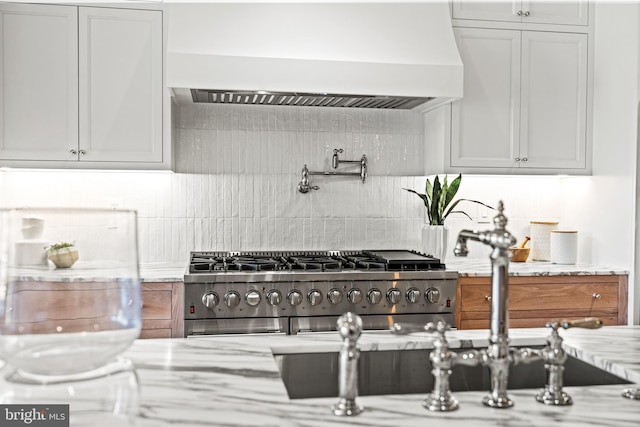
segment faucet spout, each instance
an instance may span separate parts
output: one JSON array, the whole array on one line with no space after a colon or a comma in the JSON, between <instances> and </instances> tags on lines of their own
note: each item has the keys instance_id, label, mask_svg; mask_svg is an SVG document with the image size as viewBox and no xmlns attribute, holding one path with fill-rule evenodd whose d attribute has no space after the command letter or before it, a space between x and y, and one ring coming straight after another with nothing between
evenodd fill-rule
<instances>
[{"instance_id":1,"label":"faucet spout","mask_svg":"<svg viewBox=\"0 0 640 427\"><path fill-rule=\"evenodd\" d=\"M460 257L465 257L469 254L468 245L468 241L469 239L477 241L481 241L480 232L471 230L462 230L459 234L456 244L454 248L454 255Z\"/></svg>"}]
</instances>

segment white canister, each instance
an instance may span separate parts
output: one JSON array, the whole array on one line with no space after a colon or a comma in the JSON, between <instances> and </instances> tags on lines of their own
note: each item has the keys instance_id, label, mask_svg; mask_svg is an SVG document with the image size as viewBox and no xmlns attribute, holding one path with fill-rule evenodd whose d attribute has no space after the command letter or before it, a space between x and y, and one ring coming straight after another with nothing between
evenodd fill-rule
<instances>
[{"instance_id":1,"label":"white canister","mask_svg":"<svg viewBox=\"0 0 640 427\"><path fill-rule=\"evenodd\" d=\"M530 254L533 261L550 261L550 234L552 230L556 230L558 227L558 222L532 221L530 223L531 250Z\"/></svg>"},{"instance_id":2,"label":"white canister","mask_svg":"<svg viewBox=\"0 0 640 427\"><path fill-rule=\"evenodd\" d=\"M575 264L577 260L577 253L578 235L577 231L553 230L550 235L550 250L551 262L557 264Z\"/></svg>"}]
</instances>

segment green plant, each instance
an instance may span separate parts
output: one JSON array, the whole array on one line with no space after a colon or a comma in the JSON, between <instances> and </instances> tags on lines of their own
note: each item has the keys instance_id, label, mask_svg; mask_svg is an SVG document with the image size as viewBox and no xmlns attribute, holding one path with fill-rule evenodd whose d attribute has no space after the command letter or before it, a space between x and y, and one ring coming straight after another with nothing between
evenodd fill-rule
<instances>
[{"instance_id":1,"label":"green plant","mask_svg":"<svg viewBox=\"0 0 640 427\"><path fill-rule=\"evenodd\" d=\"M49 252L55 252L61 249L65 249L66 248L68 249L75 246L75 243L71 243L62 241L61 242L45 247L45 249Z\"/></svg>"},{"instance_id":2,"label":"green plant","mask_svg":"<svg viewBox=\"0 0 640 427\"><path fill-rule=\"evenodd\" d=\"M411 189L403 188L403 189L419 196L424 203L427 212L430 225L443 225L446 218L452 213L460 213L472 219L466 212L458 210L454 210L459 202L466 201L476 203L489 208L494 209L494 208L479 201L467 199L459 199L454 202L452 202L460 186L462 177L460 173L449 185L446 174L441 185L438 175L436 175L432 186L430 179L426 179L426 185L425 194L419 193Z\"/></svg>"}]
</instances>

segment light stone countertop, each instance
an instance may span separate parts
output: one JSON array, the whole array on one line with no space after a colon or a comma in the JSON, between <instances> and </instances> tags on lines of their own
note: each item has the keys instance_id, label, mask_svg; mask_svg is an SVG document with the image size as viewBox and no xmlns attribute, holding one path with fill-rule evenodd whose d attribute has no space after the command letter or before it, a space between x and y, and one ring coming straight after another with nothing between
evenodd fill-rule
<instances>
[{"instance_id":1,"label":"light stone countertop","mask_svg":"<svg viewBox=\"0 0 640 427\"><path fill-rule=\"evenodd\" d=\"M509 274L512 276L545 276L568 275L629 275L629 270L619 268L582 263L571 265L554 264L550 262L534 261L529 261L525 262L509 262ZM448 270L458 271L460 277L491 276L491 265L489 259L468 259L451 257L446 259L445 263Z\"/></svg>"},{"instance_id":2,"label":"light stone countertop","mask_svg":"<svg viewBox=\"0 0 640 427\"><path fill-rule=\"evenodd\" d=\"M271 352L337 351L341 342L336 332L295 336L212 336L199 338L163 340L137 340L125 354L135 363L140 387L140 416L136 420L139 426L292 426L421 426L473 427L516 426L636 426L640 417L640 402L621 398L621 392L626 385L614 385L564 388L574 400L573 406L556 407L539 404L533 399L538 390L530 389L509 391L516 405L509 409L486 408L480 401L488 392L458 392L454 394L460 403L460 410L448 413L432 413L421 407L424 394L416 394L358 397L358 402L366 408L358 417L344 418L333 416L330 409L338 398L289 399ZM573 329L561 331L567 351L580 359L640 384L640 326L612 326L596 330ZM360 338L361 351L421 348L431 347L426 334L399 337L383 332L365 333ZM452 347L485 347L489 331L449 331L448 338ZM514 329L510 333L514 345L538 345L548 334L547 329Z\"/></svg>"},{"instance_id":3,"label":"light stone countertop","mask_svg":"<svg viewBox=\"0 0 640 427\"><path fill-rule=\"evenodd\" d=\"M186 262L184 263L144 263L139 266L140 277L142 282L181 282L184 280L184 276L186 269Z\"/></svg>"}]
</instances>

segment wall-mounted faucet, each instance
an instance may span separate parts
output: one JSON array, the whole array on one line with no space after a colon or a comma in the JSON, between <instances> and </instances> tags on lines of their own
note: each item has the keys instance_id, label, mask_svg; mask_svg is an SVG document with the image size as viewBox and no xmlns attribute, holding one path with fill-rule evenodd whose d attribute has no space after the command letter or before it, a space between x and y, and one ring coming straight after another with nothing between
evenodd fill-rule
<instances>
[{"instance_id":1,"label":"wall-mounted faucet","mask_svg":"<svg viewBox=\"0 0 640 427\"><path fill-rule=\"evenodd\" d=\"M302 170L302 178L297 187L301 193L305 193L312 189L318 190L319 186L311 186L309 182L308 176L311 175L345 176L358 176L364 184L367 176L367 160L366 155L362 155L361 159L357 160L343 160L339 159L339 153L343 153L343 149L334 149L334 153L332 157L332 168L337 169L340 163L345 163L360 164L360 172L353 172L335 171L329 172L309 171L305 164Z\"/></svg>"}]
</instances>

